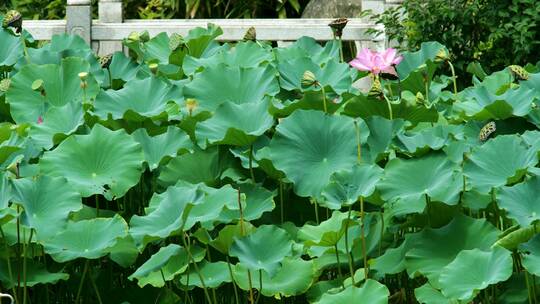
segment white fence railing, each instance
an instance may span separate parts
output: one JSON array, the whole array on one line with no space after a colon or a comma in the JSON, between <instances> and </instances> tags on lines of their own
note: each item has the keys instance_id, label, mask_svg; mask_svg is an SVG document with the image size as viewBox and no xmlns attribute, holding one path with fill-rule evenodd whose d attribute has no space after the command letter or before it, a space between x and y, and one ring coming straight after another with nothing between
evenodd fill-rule
<instances>
[{"instance_id":1,"label":"white fence railing","mask_svg":"<svg viewBox=\"0 0 540 304\"><path fill-rule=\"evenodd\" d=\"M153 36L161 32L185 34L192 28L200 26L204 27L209 23L213 23L221 27L224 33L217 40L226 41L241 40L247 30L251 27L255 27L257 34L257 39L282 42L293 41L303 36L309 36L322 41L333 39L332 31L327 25L332 19L199 19L149 20L123 20L122 0L99 0L98 5L99 16L97 20L91 20L91 13L92 9L90 0L67 0L66 15L66 20L28 20L23 23L24 28L32 34L37 40L50 40L53 35L63 33L78 34L102 55L122 50L121 40L134 31L139 32L146 30ZM379 26L361 19L351 18L344 31L342 39L346 41L355 41L359 46L364 47L383 48L385 43L384 35L370 35L365 31ZM381 12L387 6L392 5L400 0L362 0L363 9L370 9L376 12Z\"/></svg>"}]
</instances>

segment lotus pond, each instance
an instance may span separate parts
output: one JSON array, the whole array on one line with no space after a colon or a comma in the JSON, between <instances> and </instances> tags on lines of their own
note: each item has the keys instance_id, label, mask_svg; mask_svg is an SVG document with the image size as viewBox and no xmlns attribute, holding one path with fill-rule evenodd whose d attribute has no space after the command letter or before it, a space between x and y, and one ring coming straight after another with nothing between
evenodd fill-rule
<instances>
[{"instance_id":1,"label":"lotus pond","mask_svg":"<svg viewBox=\"0 0 540 304\"><path fill-rule=\"evenodd\" d=\"M540 268L540 194L540 131L540 75L538 66L512 67L488 75L476 64L470 82L461 78L459 88L451 74L451 54L437 42L424 43L419 51L401 54L364 52L355 64L362 72L340 59L340 40L320 44L307 36L282 49L256 39L224 44L215 41L222 31L211 25L191 30L188 36L136 33L123 40L130 53L99 57L78 36L60 35L45 43L36 41L26 32L11 28L0 29L0 292L18 303L345 303L537 303ZM362 92L352 84L364 76L374 79L370 92ZM366 65L379 62L389 65L378 70Z\"/></svg>"}]
</instances>

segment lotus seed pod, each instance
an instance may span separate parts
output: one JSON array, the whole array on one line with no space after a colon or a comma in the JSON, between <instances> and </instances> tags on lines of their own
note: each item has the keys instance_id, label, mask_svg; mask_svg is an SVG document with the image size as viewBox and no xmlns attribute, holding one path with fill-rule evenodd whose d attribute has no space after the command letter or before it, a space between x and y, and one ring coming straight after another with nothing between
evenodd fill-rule
<instances>
[{"instance_id":1,"label":"lotus seed pod","mask_svg":"<svg viewBox=\"0 0 540 304\"><path fill-rule=\"evenodd\" d=\"M99 62L102 68L107 69L109 68L112 62L113 54L109 54L104 56L99 57Z\"/></svg>"},{"instance_id":2,"label":"lotus seed pod","mask_svg":"<svg viewBox=\"0 0 540 304\"><path fill-rule=\"evenodd\" d=\"M81 80L82 81L86 81L88 76L88 72L82 72L78 73L78 75Z\"/></svg>"},{"instance_id":3,"label":"lotus seed pod","mask_svg":"<svg viewBox=\"0 0 540 304\"><path fill-rule=\"evenodd\" d=\"M142 32L139 37L140 37L141 42L146 42L150 40L150 36L148 30L147 32L146 30Z\"/></svg>"},{"instance_id":4,"label":"lotus seed pod","mask_svg":"<svg viewBox=\"0 0 540 304\"><path fill-rule=\"evenodd\" d=\"M440 49L435 57L435 62L444 62L450 59L450 56L446 48L441 48L443 49Z\"/></svg>"},{"instance_id":5,"label":"lotus seed pod","mask_svg":"<svg viewBox=\"0 0 540 304\"><path fill-rule=\"evenodd\" d=\"M137 32L131 32L128 36L128 38L127 39L131 41L135 42L140 40L140 34Z\"/></svg>"},{"instance_id":6,"label":"lotus seed pod","mask_svg":"<svg viewBox=\"0 0 540 304\"><path fill-rule=\"evenodd\" d=\"M5 79L0 80L0 92L7 92L9 88L11 83L11 79L7 78Z\"/></svg>"},{"instance_id":7,"label":"lotus seed pod","mask_svg":"<svg viewBox=\"0 0 540 304\"><path fill-rule=\"evenodd\" d=\"M508 67L510 68L509 69L516 79L521 80L527 80L529 77L529 72L527 71L522 67L518 65L512 65Z\"/></svg>"},{"instance_id":8,"label":"lotus seed pod","mask_svg":"<svg viewBox=\"0 0 540 304\"><path fill-rule=\"evenodd\" d=\"M170 38L169 43L169 48L171 51L175 51L176 50L181 46L185 44L184 38L180 35L176 33L173 33Z\"/></svg>"},{"instance_id":9,"label":"lotus seed pod","mask_svg":"<svg viewBox=\"0 0 540 304\"><path fill-rule=\"evenodd\" d=\"M14 28L16 33L21 33L22 31L22 20L23 22L22 16L18 11L14 10L9 10L4 17L3 22L2 24L3 28L7 28L11 27Z\"/></svg>"},{"instance_id":10,"label":"lotus seed pod","mask_svg":"<svg viewBox=\"0 0 540 304\"><path fill-rule=\"evenodd\" d=\"M496 130L496 125L494 121L492 121L483 126L479 133L479 140L482 141L486 141L492 133L493 134Z\"/></svg>"},{"instance_id":11,"label":"lotus seed pod","mask_svg":"<svg viewBox=\"0 0 540 304\"><path fill-rule=\"evenodd\" d=\"M310 87L316 85L318 85L318 82L314 73L308 70L306 70L303 75L302 79L301 80L301 85L304 87Z\"/></svg>"},{"instance_id":12,"label":"lotus seed pod","mask_svg":"<svg viewBox=\"0 0 540 304\"><path fill-rule=\"evenodd\" d=\"M337 37L341 38L343 33L343 30L346 26L349 20L346 18L339 18L332 21L332 22L327 25L331 27L331 28Z\"/></svg>"},{"instance_id":13,"label":"lotus seed pod","mask_svg":"<svg viewBox=\"0 0 540 304\"><path fill-rule=\"evenodd\" d=\"M42 91L43 89L43 80L41 79L37 79L32 83L31 87L33 91Z\"/></svg>"},{"instance_id":14,"label":"lotus seed pod","mask_svg":"<svg viewBox=\"0 0 540 304\"><path fill-rule=\"evenodd\" d=\"M378 77L376 77L373 82L372 86L369 92L368 91L368 96L381 98L380 97L383 95L382 86L380 80Z\"/></svg>"},{"instance_id":15,"label":"lotus seed pod","mask_svg":"<svg viewBox=\"0 0 540 304\"><path fill-rule=\"evenodd\" d=\"M243 38L244 41L255 41L257 40L256 35L256 29L254 27L250 27L246 32Z\"/></svg>"},{"instance_id":16,"label":"lotus seed pod","mask_svg":"<svg viewBox=\"0 0 540 304\"><path fill-rule=\"evenodd\" d=\"M159 67L157 63L150 63L148 66L151 72L155 75L157 74L158 68Z\"/></svg>"}]
</instances>

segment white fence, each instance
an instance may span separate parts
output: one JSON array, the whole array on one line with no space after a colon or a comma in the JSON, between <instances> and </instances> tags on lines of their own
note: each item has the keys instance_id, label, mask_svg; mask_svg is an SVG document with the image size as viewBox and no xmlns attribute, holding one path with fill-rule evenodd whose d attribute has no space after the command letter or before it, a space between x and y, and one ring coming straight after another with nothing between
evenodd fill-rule
<instances>
[{"instance_id":1,"label":"white fence","mask_svg":"<svg viewBox=\"0 0 540 304\"><path fill-rule=\"evenodd\" d=\"M226 41L241 40L247 30L251 27L255 27L257 34L257 39L273 41L280 43L296 40L303 36L310 36L318 40L331 40L333 36L331 30L327 25L332 19L199 19L149 20L123 20L122 0L99 0L98 5L99 16L97 20L91 20L91 0L67 0L66 15L66 20L28 20L22 24L37 40L48 40L55 34L65 33L78 34L89 43L101 54L108 54L122 49L121 40L134 31L140 32L146 30L153 36L161 32L185 34L192 28L200 26L205 27L209 23L213 23L221 27L224 33L217 40ZM385 41L384 35L373 36L366 33L368 29L380 26L359 19L352 18L343 32L343 41L355 41L360 46L379 48L384 47ZM370 9L376 12L381 12L388 6L394 5L401 0L362 0L362 9Z\"/></svg>"}]
</instances>

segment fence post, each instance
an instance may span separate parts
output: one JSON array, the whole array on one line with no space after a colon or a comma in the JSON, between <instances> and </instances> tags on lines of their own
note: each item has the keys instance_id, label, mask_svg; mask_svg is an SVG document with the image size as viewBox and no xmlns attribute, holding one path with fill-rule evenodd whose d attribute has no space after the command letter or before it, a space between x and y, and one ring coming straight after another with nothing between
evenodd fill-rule
<instances>
[{"instance_id":1,"label":"fence post","mask_svg":"<svg viewBox=\"0 0 540 304\"><path fill-rule=\"evenodd\" d=\"M81 36L90 46L91 40L91 28L92 24L91 11L91 0L67 0L66 15L67 22L66 27L66 32L69 34L75 34Z\"/></svg>"},{"instance_id":2,"label":"fence post","mask_svg":"<svg viewBox=\"0 0 540 304\"><path fill-rule=\"evenodd\" d=\"M119 23L123 22L123 13L122 0L99 0L98 5L98 14L100 23ZM98 55L105 55L113 53L117 51L122 51L122 43L118 41L99 41L98 48Z\"/></svg>"}]
</instances>

